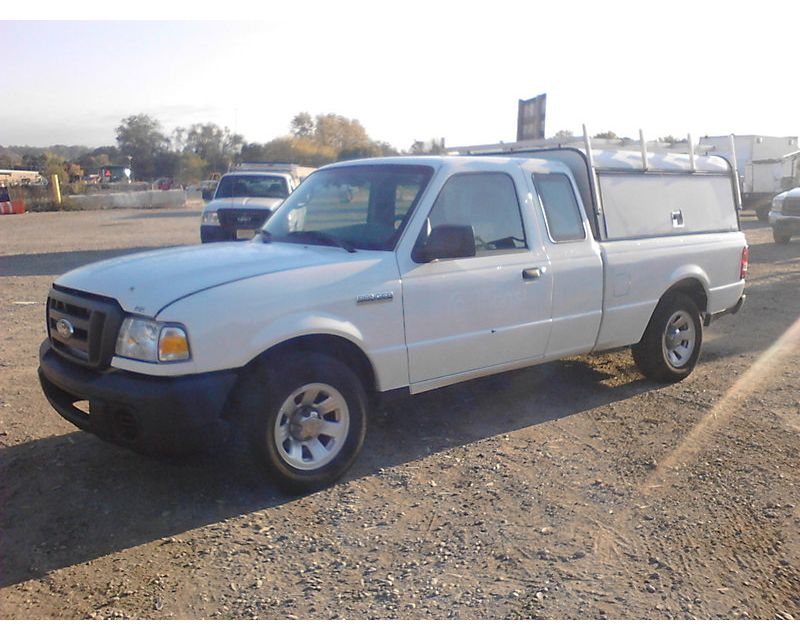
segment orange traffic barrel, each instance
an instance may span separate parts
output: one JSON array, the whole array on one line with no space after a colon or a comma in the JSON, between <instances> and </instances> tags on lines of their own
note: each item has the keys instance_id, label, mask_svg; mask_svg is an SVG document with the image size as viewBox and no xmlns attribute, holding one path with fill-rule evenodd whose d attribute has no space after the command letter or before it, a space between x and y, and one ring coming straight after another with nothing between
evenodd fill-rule
<instances>
[{"instance_id":1,"label":"orange traffic barrel","mask_svg":"<svg viewBox=\"0 0 800 640\"><path fill-rule=\"evenodd\" d=\"M25 204L23 199L19 199L8 202L0 202L0 214L21 214L25 212Z\"/></svg>"}]
</instances>

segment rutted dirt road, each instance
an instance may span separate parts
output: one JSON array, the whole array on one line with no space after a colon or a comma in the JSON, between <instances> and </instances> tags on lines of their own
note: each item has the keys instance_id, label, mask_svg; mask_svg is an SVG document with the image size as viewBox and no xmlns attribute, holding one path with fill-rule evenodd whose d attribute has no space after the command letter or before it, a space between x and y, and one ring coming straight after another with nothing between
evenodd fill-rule
<instances>
[{"instance_id":1,"label":"rutted dirt road","mask_svg":"<svg viewBox=\"0 0 800 640\"><path fill-rule=\"evenodd\" d=\"M48 407L36 378L38 345L44 337L44 300L54 276L81 264L135 250L198 241L198 213L114 211L0 217L0 615L4 618L731 618L800 618L800 241L776 247L767 227L746 216L744 224L751 247L751 270L744 309L708 328L698 370L682 383L666 387L643 380L627 351L570 359L431 392L386 406L372 425L360 462L337 486L291 500L263 481L234 450L179 463L143 458L76 430Z\"/></svg>"}]
</instances>

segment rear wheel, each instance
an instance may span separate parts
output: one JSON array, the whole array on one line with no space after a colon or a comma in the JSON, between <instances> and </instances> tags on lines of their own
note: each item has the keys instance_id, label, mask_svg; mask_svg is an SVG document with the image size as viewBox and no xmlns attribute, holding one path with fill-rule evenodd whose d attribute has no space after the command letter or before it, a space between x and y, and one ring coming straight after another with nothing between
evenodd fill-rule
<instances>
[{"instance_id":1,"label":"rear wheel","mask_svg":"<svg viewBox=\"0 0 800 640\"><path fill-rule=\"evenodd\" d=\"M282 488L292 493L306 492L332 483L344 474L355 460L363 445L366 432L367 400L363 385L358 377L342 362L324 354L303 352L288 355L278 363L264 364L252 372L246 383L246 409L243 417L250 441L250 448L260 466L266 470Z\"/></svg>"},{"instance_id":2,"label":"rear wheel","mask_svg":"<svg viewBox=\"0 0 800 640\"><path fill-rule=\"evenodd\" d=\"M632 351L635 363L642 373L650 379L662 382L676 382L685 378L692 372L699 356L702 342L702 324L697 306L689 296L681 293L673 293L663 298L656 308L641 341L632 347Z\"/></svg>"},{"instance_id":3,"label":"rear wheel","mask_svg":"<svg viewBox=\"0 0 800 640\"><path fill-rule=\"evenodd\" d=\"M777 227L773 227L773 238L775 243L780 244L788 244L791 239L791 233L787 231L783 230L779 230Z\"/></svg>"}]
</instances>

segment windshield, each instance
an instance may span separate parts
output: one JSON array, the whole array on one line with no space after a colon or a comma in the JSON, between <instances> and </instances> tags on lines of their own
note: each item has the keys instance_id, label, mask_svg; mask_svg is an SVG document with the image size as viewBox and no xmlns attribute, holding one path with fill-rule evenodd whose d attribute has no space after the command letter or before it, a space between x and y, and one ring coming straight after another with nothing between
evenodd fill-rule
<instances>
[{"instance_id":1,"label":"windshield","mask_svg":"<svg viewBox=\"0 0 800 640\"><path fill-rule=\"evenodd\" d=\"M357 249L391 251L433 172L432 167L407 165L364 165L328 169L317 171L306 179L281 206L262 228L271 241L300 242L307 244L334 244L329 240L331 236L345 245Z\"/></svg>"},{"instance_id":2,"label":"windshield","mask_svg":"<svg viewBox=\"0 0 800 640\"><path fill-rule=\"evenodd\" d=\"M248 175L225 175L220 181L214 199L222 198L243 197L276 198L285 198L289 195L287 182L285 178L280 176Z\"/></svg>"}]
</instances>

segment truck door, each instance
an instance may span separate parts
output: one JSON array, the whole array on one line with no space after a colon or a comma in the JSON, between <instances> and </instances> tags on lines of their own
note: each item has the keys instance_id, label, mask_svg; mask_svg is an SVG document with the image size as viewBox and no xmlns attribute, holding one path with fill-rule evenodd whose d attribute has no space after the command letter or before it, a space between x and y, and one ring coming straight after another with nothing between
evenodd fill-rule
<instances>
[{"instance_id":1,"label":"truck door","mask_svg":"<svg viewBox=\"0 0 800 640\"><path fill-rule=\"evenodd\" d=\"M575 185L567 173L528 173L532 180L537 208L542 210L548 237L544 242L549 259L553 282L552 326L546 356L551 358L588 352L594 347L598 334L602 317L603 293L603 265L599 246L593 239L588 221L576 195Z\"/></svg>"},{"instance_id":2,"label":"truck door","mask_svg":"<svg viewBox=\"0 0 800 640\"><path fill-rule=\"evenodd\" d=\"M438 225L471 225L475 238L475 255L471 257L443 259L420 263L403 251L399 257L402 279L410 384L446 379L507 363L537 360L543 357L549 333L551 282L540 240L523 217L522 212L530 213L530 199L520 200L519 194L529 193L522 171L513 175L505 171L472 171L455 173L446 180L429 212L415 245L422 246ZM422 386L430 388L441 385L435 383Z\"/></svg>"}]
</instances>

